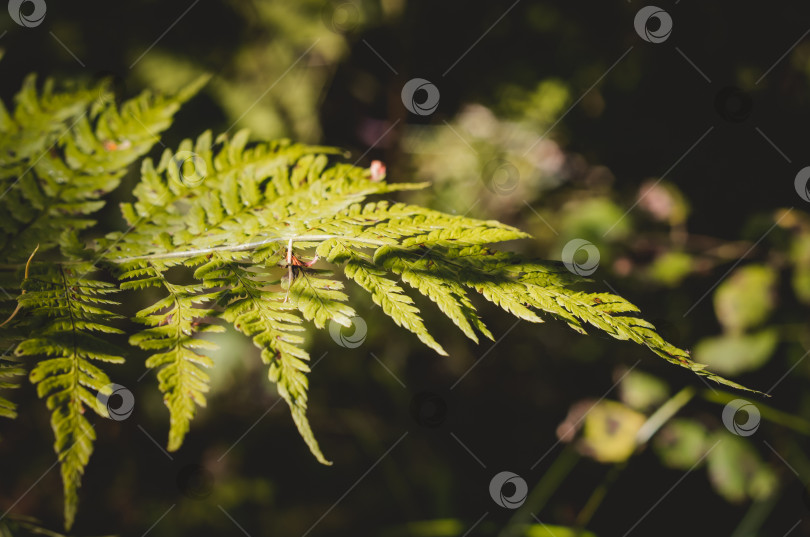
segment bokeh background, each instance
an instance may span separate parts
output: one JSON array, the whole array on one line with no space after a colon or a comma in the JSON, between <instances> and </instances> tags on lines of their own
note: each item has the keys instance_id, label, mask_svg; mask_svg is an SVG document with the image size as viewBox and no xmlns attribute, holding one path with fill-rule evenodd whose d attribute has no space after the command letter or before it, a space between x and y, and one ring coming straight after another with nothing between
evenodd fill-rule
<instances>
[{"instance_id":1,"label":"bokeh background","mask_svg":"<svg viewBox=\"0 0 810 537\"><path fill-rule=\"evenodd\" d=\"M163 453L168 418L152 373L146 373L138 351L111 375L136 394L136 412L125 422L97 420L99 441L84 480L75 534L330 536L572 535L577 526L600 536L684 533L754 536L810 534L809 384L810 222L807 185L795 177L808 164L810 105L810 7L796 3L656 2L673 19L672 33L658 44L644 39L633 25L640 2L482 2L213 0L112 2L49 2L43 24L25 29L0 12L0 96L8 105L28 72L65 81L113 77L121 99L150 88L172 92L203 72L213 80L182 110L161 143L170 148L209 129L217 133L248 128L255 139L287 138L344 147L361 166L382 159L391 181L429 181L430 189L401 198L452 213L504 221L531 232L536 238L508 245L528 255L559 260L564 245L577 237L591 242L600 252L594 286L632 299L667 338L722 374L773 396L765 398L720 389L664 362L642 347L600 336L583 337L558 324L528 325L482 304L482 313L499 342L474 345L423 301L426 322L451 355L442 359L381 315L367 296L355 292L354 305L369 327L362 346L345 349L324 333L311 332L310 421L332 467L320 466L308 452L250 342L230 332L221 336L209 406L200 412L180 453ZM37 517L49 529L61 527L61 490L46 410L29 386L15 394L22 416L0 427L0 509ZM502 470L517 473L532 492L521 510L502 508L490 497L490 480ZM441 94L437 110L424 116L408 113L400 94L405 82L418 77L432 82ZM643 447L632 445L639 425L660 408L678 410ZM134 168L105 209L104 226L121 227L116 202L127 199L138 176ZM730 425L722 421L724 405L740 397L754 404ZM737 428L758 414L756 431ZM661 21L643 27L655 35Z\"/></svg>"}]
</instances>

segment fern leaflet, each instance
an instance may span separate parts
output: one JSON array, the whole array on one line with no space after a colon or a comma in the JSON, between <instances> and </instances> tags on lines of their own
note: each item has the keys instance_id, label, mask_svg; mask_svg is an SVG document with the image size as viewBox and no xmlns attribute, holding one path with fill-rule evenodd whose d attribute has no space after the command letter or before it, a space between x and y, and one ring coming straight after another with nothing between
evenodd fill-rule
<instances>
[{"instance_id":1,"label":"fern leaflet","mask_svg":"<svg viewBox=\"0 0 810 537\"><path fill-rule=\"evenodd\" d=\"M39 397L44 398L51 413L51 424L55 434L54 448L60 462L65 496L65 527L72 526L78 503L78 490L82 475L92 452L96 433L84 413L87 407L102 417L108 417L108 411L97 395L112 393L108 375L94 362L122 363L124 359L98 334L115 334L123 331L109 325L109 321L121 317L105 309L118 303L104 297L117 291L116 285L84 277L90 269L87 264L69 267L32 265L32 275L24 283L25 294L20 297L21 304L31 313L28 319L34 335L18 345L15 352L17 356L35 358L36 364L30 372L30 381L36 385Z\"/></svg>"}]
</instances>

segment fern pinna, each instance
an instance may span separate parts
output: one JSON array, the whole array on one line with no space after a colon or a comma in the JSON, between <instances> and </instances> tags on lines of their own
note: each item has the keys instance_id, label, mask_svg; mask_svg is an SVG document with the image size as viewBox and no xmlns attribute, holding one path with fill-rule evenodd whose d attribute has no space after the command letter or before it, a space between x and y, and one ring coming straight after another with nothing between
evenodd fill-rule
<instances>
[{"instance_id":1,"label":"fern pinna","mask_svg":"<svg viewBox=\"0 0 810 537\"><path fill-rule=\"evenodd\" d=\"M108 418L104 399L114 387L107 371L132 351L112 346L108 338L123 333L127 319L143 327L129 334L129 344L149 353L144 366L155 369L169 414L168 450L179 450L198 407L205 407L211 360L204 352L215 345L200 336L222 330L225 322L253 340L281 397L288 403L296 426L315 457L327 464L306 418L309 353L304 345L305 320L321 330L331 321L349 327L355 315L342 281L326 269L338 270L370 295L386 315L441 355L448 353L429 332L409 292L426 296L470 339L494 338L478 315L472 297L479 296L521 319L536 323L553 317L584 333L585 325L644 345L663 358L717 382L740 388L689 360L688 353L664 341L651 324L638 317L636 307L617 295L580 291L581 279L557 263L535 261L491 248L494 243L529 237L526 233L502 223L450 215L409 204L367 198L398 191L425 188L426 184L386 183L380 173L340 162L339 150L280 141L251 143L247 132L215 137L209 132L165 151L157 162L144 158L132 201L121 205L125 229L101 235L93 219L131 164L151 149L178 109L206 80L197 80L174 97L145 93L118 106L106 83L57 91L49 80L39 92L32 76L24 84L11 115L0 102L0 238L6 261L0 269L0 282L10 297L1 304L3 316L0 341L9 351L0 362L0 390L16 387L26 372L50 411L64 486L66 527L74 523L80 480L92 452L95 433L89 411ZM114 300L120 290L158 289L161 297L138 312L128 312ZM13 418L17 409L9 399L0 397L0 415ZM180 283L169 278L169 268L185 267L187 279Z\"/></svg>"}]
</instances>

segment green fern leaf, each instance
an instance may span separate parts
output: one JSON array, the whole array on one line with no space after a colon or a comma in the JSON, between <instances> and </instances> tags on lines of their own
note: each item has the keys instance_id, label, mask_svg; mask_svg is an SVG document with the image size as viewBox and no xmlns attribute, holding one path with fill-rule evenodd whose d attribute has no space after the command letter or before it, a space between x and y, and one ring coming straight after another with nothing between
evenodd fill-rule
<instances>
[{"instance_id":1,"label":"green fern leaf","mask_svg":"<svg viewBox=\"0 0 810 537\"><path fill-rule=\"evenodd\" d=\"M0 245L9 260L23 259L29 251L30 245L39 243L44 251L55 245L60 234L66 230L80 231L93 226L96 220L86 217L101 209L105 202L100 198L116 188L129 165L148 151L157 140L156 135L168 127L180 104L192 96L207 79L201 79L191 84L179 95L166 97L145 92L117 107L113 96L104 83L93 88L68 91L56 91L51 80L46 82L41 94L37 93L34 77L29 77L16 98L17 104L13 115L0 122L0 193L0 207L12 217L3 220L0 236Z\"/></svg>"},{"instance_id":2,"label":"green fern leaf","mask_svg":"<svg viewBox=\"0 0 810 537\"><path fill-rule=\"evenodd\" d=\"M239 331L252 338L256 346L261 349L261 357L264 363L269 365L268 378L276 384L279 394L289 404L296 427L315 457L324 464L332 464L323 456L306 417L308 381L306 375L309 371L308 362L310 358L308 352L301 347L305 339L299 334L304 330L301 318L292 311L298 308L285 298L285 293L268 289L268 282L259 280L256 274L246 270L239 255L212 254L210 260L196 270L195 277L201 278L208 287L220 289L219 302L223 308L220 316L230 323Z\"/></svg>"},{"instance_id":3,"label":"green fern leaf","mask_svg":"<svg viewBox=\"0 0 810 537\"><path fill-rule=\"evenodd\" d=\"M20 363L8 359L0 358L0 390L7 389L14 389L19 388L19 384L16 382L20 377L24 376L26 372ZM0 416L13 419L17 417L16 406L13 402L0 396Z\"/></svg>"},{"instance_id":4,"label":"green fern leaf","mask_svg":"<svg viewBox=\"0 0 810 537\"><path fill-rule=\"evenodd\" d=\"M60 462L65 496L65 523L67 528L72 527L78 503L78 491L83 473L92 452L96 433L85 415L85 409L90 408L100 416L108 417L108 410L98 397L99 392L108 395L111 389L109 377L94 362L120 363L124 361L108 343L92 333L122 333L119 329L109 326L110 320L121 317L104 308L117 303L103 297L118 290L113 284L86 278L92 267L86 264L78 264L71 267L32 265L31 277L24 282L25 293L19 299L21 304L32 316L31 321L39 325L33 335L18 345L15 351L16 355L37 359L29 380L36 385L39 398L45 398L52 415L51 423L55 436L54 448Z\"/></svg>"},{"instance_id":5,"label":"green fern leaf","mask_svg":"<svg viewBox=\"0 0 810 537\"><path fill-rule=\"evenodd\" d=\"M202 334L225 331L223 327L216 325L201 325L200 319L212 314L211 310L197 307L215 298L215 293L208 292L202 284L190 285L178 285L169 283L163 274L170 265L156 261L145 261L140 263L134 262L127 265L121 276L121 289L142 289L148 287L158 287L166 290L169 295L138 312L133 320L150 327L130 336L130 344L151 351L161 351L151 355L146 362L147 368L159 368L158 376L159 388L164 395L164 402L170 411L169 451L175 451L180 448L198 406L205 408L209 377L205 370L213 366L212 358L196 351L201 350L213 350L218 347L211 342L193 336Z\"/></svg>"},{"instance_id":6,"label":"green fern leaf","mask_svg":"<svg viewBox=\"0 0 810 537\"><path fill-rule=\"evenodd\" d=\"M431 272L432 261L423 255L418 258L406 260L401 257L409 252L388 247L381 247L375 251L375 258L387 269L399 275L403 281L434 302L446 316L452 320L462 331L469 338L478 343L478 338L474 330L476 329L494 342L494 337L478 316L475 308L469 298L465 289L454 280L441 277Z\"/></svg>"},{"instance_id":7,"label":"green fern leaf","mask_svg":"<svg viewBox=\"0 0 810 537\"><path fill-rule=\"evenodd\" d=\"M324 328L328 321L333 320L339 324L347 327L351 326L351 318L357 315L354 309L343 303L348 300L348 295L342 292L343 284L339 281L319 277L313 274L314 271L308 271L300 276L294 278L292 283L289 287L289 298L302 314L306 320L313 322L317 328Z\"/></svg>"},{"instance_id":8,"label":"green fern leaf","mask_svg":"<svg viewBox=\"0 0 810 537\"><path fill-rule=\"evenodd\" d=\"M382 308L383 312L392 318L396 324L414 333L425 344L441 355L447 356L447 352L443 348L429 333L420 316L418 308L414 305L412 300L396 282L385 277L385 271L376 268L368 261L358 256L347 262L345 270L346 276L356 282L364 289L371 294L375 303Z\"/></svg>"},{"instance_id":9,"label":"green fern leaf","mask_svg":"<svg viewBox=\"0 0 810 537\"><path fill-rule=\"evenodd\" d=\"M486 245L528 237L526 233L501 223L445 214L416 206L382 201L365 203L366 197L425 185L393 185L371 180L367 170L337 163L330 166L323 148L276 143L248 145L245 131L229 139L218 137L219 147L211 147L211 134L205 133L194 143L183 141L175 155L193 151L205 173L200 184L192 187L182 181L185 173L167 151L156 168L147 160L143 168L143 181L135 188L139 201L123 210L133 229L125 236L109 236L117 242L111 262L126 258L172 259L204 254L213 257L194 276L213 288L226 288L219 300L227 305L221 317L232 323L241 322L238 329L254 338L271 370L271 377L295 412L298 425L308 438L309 428L303 426L308 355L300 346L301 318L294 314L295 309L320 329L331 320L347 326L354 311L344 303L347 298L339 283L300 266L286 267L284 245L300 251L315 247L318 255L334 265L343 266L345 276L359 284L394 322L416 334L423 342L441 354L447 353L428 331L416 306L392 274L435 303L466 335L476 341L478 332L492 339L466 292L472 290L511 314L531 322L542 322L546 316L560 319L582 334L588 324L618 339L627 339L646 345L665 358L709 377L702 367L689 361L687 353L660 340L651 326L637 317L637 308L625 300L602 293L589 294L578 289L586 280L568 272L562 265L525 260L515 255L489 249ZM272 269L291 271L286 294L270 288L280 275ZM251 263L263 267L264 281L246 269Z\"/></svg>"}]
</instances>

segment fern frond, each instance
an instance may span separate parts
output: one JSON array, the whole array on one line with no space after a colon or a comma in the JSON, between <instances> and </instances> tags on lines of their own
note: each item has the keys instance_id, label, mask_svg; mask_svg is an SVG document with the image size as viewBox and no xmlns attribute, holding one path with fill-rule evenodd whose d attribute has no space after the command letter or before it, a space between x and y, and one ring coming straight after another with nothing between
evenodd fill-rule
<instances>
[{"instance_id":1,"label":"fern frond","mask_svg":"<svg viewBox=\"0 0 810 537\"><path fill-rule=\"evenodd\" d=\"M18 362L0 357L0 390L20 388L17 380L25 375L26 371ZM16 406L13 402L0 396L0 416L12 419L17 418Z\"/></svg>"},{"instance_id":2,"label":"fern frond","mask_svg":"<svg viewBox=\"0 0 810 537\"><path fill-rule=\"evenodd\" d=\"M194 94L206 80L200 79L175 96L155 96L148 92L123 103L119 110L105 83L93 88L68 91L56 91L51 81L46 82L41 94L37 94L35 78L29 77L16 98L17 105L12 115L5 114L0 124L0 206L11 218L4 218L0 224L0 245L9 260L19 260L33 244L40 243L45 251L55 245L60 234L66 230L80 231L93 226L96 220L87 217L103 207L102 197L116 188L129 165L148 151L158 139L158 134L167 128L181 103Z\"/></svg>"},{"instance_id":3,"label":"fern frond","mask_svg":"<svg viewBox=\"0 0 810 537\"><path fill-rule=\"evenodd\" d=\"M523 319L533 322L542 322L539 312L549 314L565 322L576 331L584 333L583 321L617 339L628 340L644 345L668 361L691 370L716 382L739 389L747 388L705 370L705 366L692 361L687 352L665 341L656 331L652 324L637 316L640 310L624 298L608 293L589 293L576 289L588 280L572 274L557 264L522 260L518 255L494 251L481 246L450 249L439 246L425 253L418 249L397 249L386 246L378 249L373 257L381 264L416 281L453 281L477 291L487 300Z\"/></svg>"},{"instance_id":4,"label":"fern frond","mask_svg":"<svg viewBox=\"0 0 810 537\"><path fill-rule=\"evenodd\" d=\"M342 291L343 287L342 282L318 276L309 271L294 279L289 286L289 298L306 320L313 322L317 328L324 328L328 321L332 320L346 327L351 327L351 318L357 315L354 309L344 303L350 298Z\"/></svg>"},{"instance_id":5,"label":"fern frond","mask_svg":"<svg viewBox=\"0 0 810 537\"><path fill-rule=\"evenodd\" d=\"M214 350L218 347L214 343L193 336L208 333L221 332L225 329L219 325L202 324L201 319L212 314L212 310L199 307L215 298L216 294L209 291L202 284L188 285L176 285L167 281L164 274L170 265L156 261L130 262L121 275L121 289L141 289L149 287L158 287L166 291L168 295L138 312L133 320L149 327L132 335L129 340L130 344L151 351L161 351L151 355L146 362L147 368L159 368L158 376L159 388L164 395L164 402L170 411L170 423L168 451L176 451L180 447L196 411L196 406L205 407L209 378L205 370L213 366L213 359L196 351L197 349Z\"/></svg>"},{"instance_id":6,"label":"fern frond","mask_svg":"<svg viewBox=\"0 0 810 537\"><path fill-rule=\"evenodd\" d=\"M168 203L168 210L140 225L120 242L116 256L171 257L182 251L221 256L229 251L252 250L252 261L266 267L283 266L276 253L283 243L292 240L298 248L317 247L316 253L333 264L344 265L345 275L371 294L374 301L399 325L415 333L424 343L443 355L445 350L430 334L412 300L391 274L430 299L469 337L477 341L477 332L493 337L478 316L466 291L471 289L509 313L531 322L543 322L543 314L557 318L581 333L588 324L618 339L627 339L649 346L656 354L715 380L719 380L688 359L689 354L662 341L652 326L639 318L635 306L617 296L580 291L583 280L558 264L537 262L489 249L486 245L528 237L524 232L502 223L450 215L404 203L364 202L368 196L425 185L393 185L370 180L369 171L340 163L329 165L325 149L279 143L262 143L249 147L243 131L230 140L218 138L219 147L211 147L211 134L205 133L193 146L187 140L176 153L196 151L208 171L198 189L183 184L180 167L167 152L156 169L147 161L136 204L123 207L128 219L144 220L159 200ZM330 319L346 324L351 310L344 306L345 295L333 280L322 281L313 271L304 271L303 277L289 282L290 303L320 328Z\"/></svg>"},{"instance_id":7,"label":"fern frond","mask_svg":"<svg viewBox=\"0 0 810 537\"><path fill-rule=\"evenodd\" d=\"M204 133L193 146L190 141L183 142L175 153L166 152L156 168L148 159L144 161L142 182L134 190L140 201L122 207L124 215L132 227L128 232L108 235L107 242L114 245L110 260L132 257L168 254L177 250L212 249L253 242L262 239L270 240L314 229L314 223L329 218L370 195L421 187L425 185L390 185L368 181L365 170L343 164L325 168L328 162L327 155L337 153L335 149L280 142L262 143L246 148L247 133L239 133L231 140L218 137L219 147L211 147L211 133ZM182 168L191 162L200 184L190 185ZM175 155L183 155L186 160L177 159Z\"/></svg>"},{"instance_id":8,"label":"fern frond","mask_svg":"<svg viewBox=\"0 0 810 537\"><path fill-rule=\"evenodd\" d=\"M86 113L90 106L99 99L109 98L109 93L103 84L87 88L71 88L66 91L56 91L54 81L50 79L46 80L41 92L37 92L36 75L32 74L25 78L21 89L14 98L16 105L11 115L4 106L0 107L0 147L4 148L2 152L3 166L0 178L6 179L25 169L26 165L45 151L65 128L65 124L69 124Z\"/></svg>"},{"instance_id":9,"label":"fern frond","mask_svg":"<svg viewBox=\"0 0 810 537\"><path fill-rule=\"evenodd\" d=\"M425 344L440 354L446 356L447 352L443 348L429 333L413 301L395 281L385 277L386 271L374 266L367 256L349 249L337 239L331 239L323 243L318 249L319 254L329 261L335 263L346 263L345 274L348 278L354 280L358 285L371 294L373 301L398 325L412 332Z\"/></svg>"},{"instance_id":10,"label":"fern frond","mask_svg":"<svg viewBox=\"0 0 810 537\"><path fill-rule=\"evenodd\" d=\"M83 472L92 452L96 433L85 415L85 406L101 416L108 417L108 410L98 397L99 393L110 394L110 379L96 362L122 363L123 359L108 342L94 334L122 332L108 324L111 320L121 317L105 309L117 303L104 297L118 290L115 285L85 277L90 266L79 264L67 268L61 265L32 265L31 275L22 286L27 292L18 299L29 314L28 323L32 328L31 336L18 345L15 351L16 356L35 358L35 364L30 374L30 381L36 385L39 397L46 399L55 436L54 448L60 462L65 496L65 523L68 528L72 526L78 503L78 490Z\"/></svg>"},{"instance_id":11,"label":"fern frond","mask_svg":"<svg viewBox=\"0 0 810 537\"><path fill-rule=\"evenodd\" d=\"M443 313L455 323L467 337L478 343L477 330L494 342L494 337L477 314L474 306L470 300L465 289L456 280L443 278L429 271L433 261L422 255L417 258L410 258L405 251L387 247L383 247L376 250L375 257L385 268L400 276L404 282L408 284L435 303Z\"/></svg>"},{"instance_id":12,"label":"fern frond","mask_svg":"<svg viewBox=\"0 0 810 537\"><path fill-rule=\"evenodd\" d=\"M142 164L142 180L134 191L138 202L122 205L122 211L130 226L128 232L108 234L107 243L112 244L115 257L147 255L170 252L179 248L205 248L245 241L275 228L278 222L267 200L278 196L273 190L282 187L272 184L275 178L284 176L301 159L314 151L336 151L328 148L315 148L284 142L265 143L246 149L247 132L239 133L230 140L220 138L213 144L210 132L206 132L193 144L188 140L183 142L176 152L166 151L156 167L148 158Z\"/></svg>"},{"instance_id":13,"label":"fern frond","mask_svg":"<svg viewBox=\"0 0 810 537\"><path fill-rule=\"evenodd\" d=\"M220 316L245 335L252 338L256 346L261 349L261 357L264 363L269 365L268 378L276 384L279 394L289 405L293 419L302 437L315 457L324 464L332 464L323 456L306 417L308 380L306 375L309 371L309 354L302 346L304 339L300 332L304 331L301 318L293 311L299 308L290 301L285 301L285 292L269 290L269 282L260 280L260 275L246 270L245 265L251 261L243 256L217 253L195 271L195 277L201 279L208 288L221 289L218 301L223 306Z\"/></svg>"}]
</instances>

